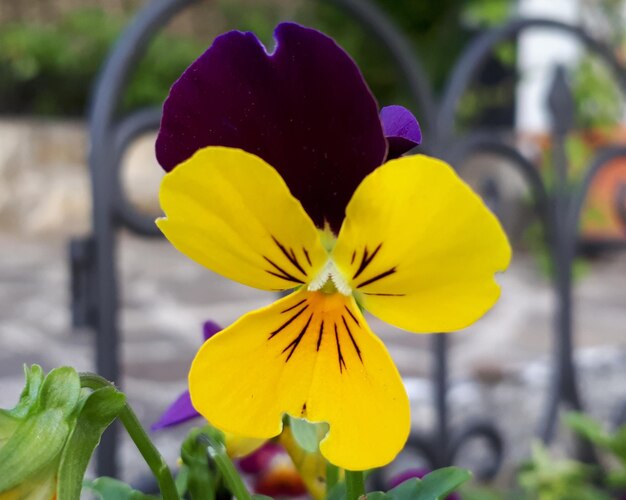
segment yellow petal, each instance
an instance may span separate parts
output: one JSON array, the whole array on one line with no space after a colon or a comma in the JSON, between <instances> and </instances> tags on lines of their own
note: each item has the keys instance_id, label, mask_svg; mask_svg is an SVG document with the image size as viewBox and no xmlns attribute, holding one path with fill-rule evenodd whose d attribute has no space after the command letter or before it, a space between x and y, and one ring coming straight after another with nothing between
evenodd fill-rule
<instances>
[{"instance_id":1,"label":"yellow petal","mask_svg":"<svg viewBox=\"0 0 626 500\"><path fill-rule=\"evenodd\" d=\"M333 259L361 305L382 320L412 332L433 332L458 330L476 321L497 301L500 291L493 274L505 269L510 261L511 251L506 237L498 221L481 200L444 162L418 154L390 161L365 178L355 192L346 210L346 216L333 252Z\"/></svg>"},{"instance_id":2,"label":"yellow petal","mask_svg":"<svg viewBox=\"0 0 626 500\"><path fill-rule=\"evenodd\" d=\"M352 297L300 290L263 309L248 314L207 341L196 356L189 375L189 387L194 407L215 426L225 432L262 439L274 437L281 432L283 413L315 422L328 422L330 430L320 446L321 453L331 462L349 470L361 470L384 465L390 462L402 448L408 436L410 424L408 399L400 377L382 342L371 332Z\"/></svg>"},{"instance_id":3,"label":"yellow petal","mask_svg":"<svg viewBox=\"0 0 626 500\"><path fill-rule=\"evenodd\" d=\"M56 500L56 489L57 485L56 470L58 467L58 460L42 471L35 475L28 478L22 483L9 490L0 492L0 500Z\"/></svg>"},{"instance_id":4,"label":"yellow petal","mask_svg":"<svg viewBox=\"0 0 626 500\"><path fill-rule=\"evenodd\" d=\"M256 451L266 443L266 439L247 438L228 433L224 433L224 437L225 445L229 458L240 458L251 454Z\"/></svg>"},{"instance_id":5,"label":"yellow petal","mask_svg":"<svg viewBox=\"0 0 626 500\"><path fill-rule=\"evenodd\" d=\"M164 176L160 191L160 204L167 217L156 220L157 224L170 242L180 251L202 265L229 278L250 286L266 290L285 290L307 283L323 265L327 256L320 242L318 232L298 200L291 195L286 185L276 170L258 157L238 149L219 147L206 147Z\"/></svg>"}]
</instances>

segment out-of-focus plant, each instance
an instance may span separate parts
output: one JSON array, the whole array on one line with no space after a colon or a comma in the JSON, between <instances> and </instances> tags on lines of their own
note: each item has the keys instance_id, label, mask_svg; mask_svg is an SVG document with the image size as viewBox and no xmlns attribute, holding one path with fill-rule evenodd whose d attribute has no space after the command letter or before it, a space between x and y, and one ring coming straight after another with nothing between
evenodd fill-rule
<instances>
[{"instance_id":1,"label":"out-of-focus plant","mask_svg":"<svg viewBox=\"0 0 626 500\"><path fill-rule=\"evenodd\" d=\"M462 8L456 0L443 0L437 3L437 8L433 8L428 2L418 2L411 0L396 0L392 2L377 0L378 4L408 38L423 64L430 79L436 90L442 88L455 60L470 37L470 33L460 26ZM408 95L405 88L399 85L399 76L389 57L387 50L359 24L329 2L312 2L310 16L322 30L331 34L355 59L364 72L364 76L382 103L408 104Z\"/></svg>"},{"instance_id":2,"label":"out-of-focus plant","mask_svg":"<svg viewBox=\"0 0 626 500\"><path fill-rule=\"evenodd\" d=\"M245 1L221 0L218 7L228 26L234 26L245 31L249 30L257 33L262 41L271 41L272 30L277 21L286 17L296 19L332 35L351 55L362 69L365 77L381 104L392 102L405 105L412 104L402 81L389 57L388 51L357 21L331 2L292 2L287 7L270 3L253 5ZM438 1L437 9L425 2L417 2L410 0L397 0L393 2L374 0L378 5L396 24L412 45L436 91L441 91L455 61L470 39L473 33L504 21L510 12L511 6L509 0L470 0L462 4L453 0ZM487 103L493 105L493 91L481 92L480 84L473 93L461 114L473 116ZM511 46L503 46L498 52L498 58L514 64L514 51ZM510 96L499 93L498 103L505 102Z\"/></svg>"},{"instance_id":3,"label":"out-of-focus plant","mask_svg":"<svg viewBox=\"0 0 626 500\"><path fill-rule=\"evenodd\" d=\"M27 22L13 23L0 25L0 113L28 113L46 115L76 116L84 114L93 83L110 49L129 20L97 9L80 9L70 13L58 22L50 24L35 24ZM160 35L154 41L135 71L124 97L124 108L130 109L162 102L173 80L184 70L188 63L202 52L204 45L186 38Z\"/></svg>"},{"instance_id":4,"label":"out-of-focus plant","mask_svg":"<svg viewBox=\"0 0 626 500\"><path fill-rule=\"evenodd\" d=\"M125 17L108 13L100 9L84 9L75 10L57 22L43 25L30 22L0 24L0 113L76 116L84 114L93 82L108 52L128 21ZM270 41L273 27L281 18L294 18L329 33L348 50L363 69L366 78L381 103L410 104L410 98L384 48L357 21L329 2L305 2L256 4L222 0L215 5L220 18L228 25L258 33L261 40ZM461 4L453 0L444 0L434 9L426 3L409 0L377 1L410 40L435 88L441 89L455 61L475 31L503 22L511 8L508 0L472 0ZM205 47L205 43L196 41L190 36L158 35L137 67L124 97L124 108L129 109L162 103L172 82ZM487 104L493 105L493 91L482 92L479 84L463 105L462 115L472 117ZM498 59L512 63L514 51L504 45L498 52ZM510 101L510 92L499 91L498 103Z\"/></svg>"},{"instance_id":5,"label":"out-of-focus plant","mask_svg":"<svg viewBox=\"0 0 626 500\"><path fill-rule=\"evenodd\" d=\"M513 8L513 3L508 0L473 0L466 3L463 12L463 19L465 24L480 27L493 27L499 25L509 17Z\"/></svg>"},{"instance_id":6,"label":"out-of-focus plant","mask_svg":"<svg viewBox=\"0 0 626 500\"><path fill-rule=\"evenodd\" d=\"M518 475L518 481L524 493L524 498L542 500L609 500L609 496L593 484L594 468L590 466L574 460L563 459L559 460L555 459L542 444L535 442L532 447L532 454L530 460L523 466Z\"/></svg>"},{"instance_id":7,"label":"out-of-focus plant","mask_svg":"<svg viewBox=\"0 0 626 500\"><path fill-rule=\"evenodd\" d=\"M540 443L533 443L531 459L522 467L518 476L518 480L523 492L522 498L545 500L606 500L614 498L623 498L626 491L626 424L611 432L607 432L599 421L585 414L578 412L570 412L565 417L565 422L576 434L592 443L605 453L599 465L592 465L569 459L557 459Z\"/></svg>"},{"instance_id":8,"label":"out-of-focus plant","mask_svg":"<svg viewBox=\"0 0 626 500\"><path fill-rule=\"evenodd\" d=\"M597 57L586 55L579 62L574 71L572 81L572 90L576 106L576 127L583 129L602 129L615 126L623 116L623 101L619 87L614 75L610 71Z\"/></svg>"},{"instance_id":9,"label":"out-of-focus plant","mask_svg":"<svg viewBox=\"0 0 626 500\"><path fill-rule=\"evenodd\" d=\"M626 425L623 425L613 432L607 432L603 427L601 423L589 416L582 413L573 412L566 415L566 422L576 433L590 441L607 454L609 459L609 463L605 475L605 481L608 487L620 491L624 496L626 493Z\"/></svg>"}]
</instances>

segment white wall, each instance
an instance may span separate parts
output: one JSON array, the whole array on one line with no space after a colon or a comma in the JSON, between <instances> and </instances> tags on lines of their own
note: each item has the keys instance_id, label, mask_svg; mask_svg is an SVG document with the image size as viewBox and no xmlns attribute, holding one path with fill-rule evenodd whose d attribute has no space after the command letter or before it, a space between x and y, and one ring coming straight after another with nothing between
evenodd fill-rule
<instances>
[{"instance_id":1,"label":"white wall","mask_svg":"<svg viewBox=\"0 0 626 500\"><path fill-rule=\"evenodd\" d=\"M516 124L518 131L532 133L543 133L549 130L550 124L546 106L547 93L552 80L555 64L574 65L578 59L582 48L572 37L551 30L534 29L526 32L520 36L518 48L518 66L521 78L517 90ZM572 24L578 24L580 19L580 7L579 0L519 0L519 12L522 17L538 17L554 19Z\"/></svg>"}]
</instances>

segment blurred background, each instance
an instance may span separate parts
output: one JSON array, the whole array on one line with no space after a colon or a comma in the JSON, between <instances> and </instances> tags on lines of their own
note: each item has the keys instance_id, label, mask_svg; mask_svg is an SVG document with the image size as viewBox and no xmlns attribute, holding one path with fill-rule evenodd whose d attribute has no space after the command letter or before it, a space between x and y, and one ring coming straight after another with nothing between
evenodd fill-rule
<instances>
[{"instance_id":1,"label":"blurred background","mask_svg":"<svg viewBox=\"0 0 626 500\"><path fill-rule=\"evenodd\" d=\"M0 354L0 407L12 406L23 384L22 363L39 363L47 370L67 363L81 370L95 370L95 334L88 321L77 321L71 310L82 289L72 277L68 248L69 240L92 233L92 187L87 160L90 148L87 118L95 82L106 58L127 24L148 2L135 0L3 0L0 4ZM479 150L462 158L463 176L492 202L515 247L512 269L501 277L502 299L484 319L467 330L449 335L447 404L450 430L471 418L489 418L503 438L506 453L497 480L507 485L519 464L526 459L544 411L555 364L555 316L561 307L553 288L556 275L554 254L543 239L541 221L534 215L532 194L522 175L493 152ZM580 184L593 157L602 147L626 143L622 77L573 37L545 29L532 29L496 45L457 102L454 129L459 137L477 130L495 130L536 169L548 193L572 193ZM120 382L146 426L153 422L184 387L188 366L201 341L202 321L210 319L226 326L242 314L270 302L268 295L231 283L190 262L161 239L146 239L120 226L115 238L120 334ZM435 150L438 121L430 119L380 40L336 2L301 0L214 0L191 5L160 30L130 76L117 112L120 116L162 103L172 83L218 34L231 29L254 31L270 47L273 27L282 20L293 20L319 29L335 38L356 60L380 105L401 104L411 108L424 127L424 150ZM590 413L608 424L626 396L626 205L626 159L614 158L593 178L580 217L580 231L572 273L575 362L582 400ZM435 108L454 82L452 76L475 39L515 18L543 17L579 26L608 48L617 63L626 64L626 2L622 0L442 0L435 2L408 0L371 0L407 43L432 91L431 104ZM412 401L415 430L430 435L438 418L430 375L437 366L429 336L408 335L372 319L373 329L382 336L405 378ZM154 133L139 136L125 151L119 171L123 192L137 212L158 215L157 191L162 173L154 157ZM562 144L553 141L553 118L547 102L557 65L567 70L567 92L572 106L566 138ZM144 473L133 446L124 441L118 456L127 480ZM183 430L159 433L155 439L170 461L175 460ZM473 467L491 452L478 441L458 455L457 463ZM568 181L560 185L554 158L555 145L563 146L568 162ZM559 432L552 448L566 455L571 440Z\"/></svg>"}]
</instances>

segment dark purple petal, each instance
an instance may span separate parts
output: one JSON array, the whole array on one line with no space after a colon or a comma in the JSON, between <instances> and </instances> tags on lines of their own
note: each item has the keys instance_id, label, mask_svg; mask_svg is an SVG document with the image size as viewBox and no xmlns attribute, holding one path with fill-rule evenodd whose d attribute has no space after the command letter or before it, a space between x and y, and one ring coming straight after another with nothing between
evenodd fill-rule
<instances>
[{"instance_id":1,"label":"dark purple petal","mask_svg":"<svg viewBox=\"0 0 626 500\"><path fill-rule=\"evenodd\" d=\"M192 405L190 397L189 391L185 391L172 403L162 415L158 421L151 426L151 430L154 431L169 427L175 426L201 416Z\"/></svg>"},{"instance_id":2,"label":"dark purple petal","mask_svg":"<svg viewBox=\"0 0 626 500\"><path fill-rule=\"evenodd\" d=\"M387 148L375 100L352 59L330 38L317 31L291 23L282 23L275 30L276 48L272 55L268 53L254 34L233 31L216 38L212 46L190 66L172 88L164 106L161 127L156 145L157 158L165 170L169 171L200 148L210 145L218 145L241 148L259 156L276 168L317 226L322 227L326 219L337 232L344 217L344 210L355 189L364 177L383 162Z\"/></svg>"},{"instance_id":3,"label":"dark purple petal","mask_svg":"<svg viewBox=\"0 0 626 500\"><path fill-rule=\"evenodd\" d=\"M393 105L382 108L380 114L380 118L382 122L384 133L389 145L389 149L387 159L397 158L414 147L420 144L422 140L422 133L418 121L408 109L398 105Z\"/></svg>"},{"instance_id":4,"label":"dark purple petal","mask_svg":"<svg viewBox=\"0 0 626 500\"><path fill-rule=\"evenodd\" d=\"M203 336L205 341L212 337L214 335L218 333L222 328L216 323L210 320L208 320L203 323Z\"/></svg>"}]
</instances>

